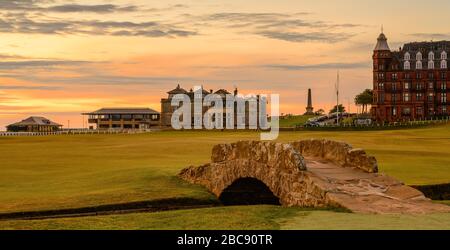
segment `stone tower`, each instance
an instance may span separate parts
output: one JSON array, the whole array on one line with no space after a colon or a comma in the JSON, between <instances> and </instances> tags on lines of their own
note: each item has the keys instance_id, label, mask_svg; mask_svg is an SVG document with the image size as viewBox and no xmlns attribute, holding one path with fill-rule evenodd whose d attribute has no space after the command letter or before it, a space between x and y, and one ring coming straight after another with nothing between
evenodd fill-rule
<instances>
[{"instance_id":1,"label":"stone tower","mask_svg":"<svg viewBox=\"0 0 450 250\"><path fill-rule=\"evenodd\" d=\"M314 109L312 105L312 102L311 89L308 89L308 99L307 103L306 112L304 115L314 115L313 109L314 111Z\"/></svg>"}]
</instances>

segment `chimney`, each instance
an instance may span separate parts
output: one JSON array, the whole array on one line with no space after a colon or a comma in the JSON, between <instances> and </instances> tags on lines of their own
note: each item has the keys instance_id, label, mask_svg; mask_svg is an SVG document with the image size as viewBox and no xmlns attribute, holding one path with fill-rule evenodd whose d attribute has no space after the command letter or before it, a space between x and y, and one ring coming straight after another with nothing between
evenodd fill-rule
<instances>
[{"instance_id":1,"label":"chimney","mask_svg":"<svg viewBox=\"0 0 450 250\"><path fill-rule=\"evenodd\" d=\"M234 92L235 97L238 93L238 91L237 86L234 91Z\"/></svg>"},{"instance_id":2,"label":"chimney","mask_svg":"<svg viewBox=\"0 0 450 250\"><path fill-rule=\"evenodd\" d=\"M213 89L210 89L210 94L214 93L213 92Z\"/></svg>"}]
</instances>

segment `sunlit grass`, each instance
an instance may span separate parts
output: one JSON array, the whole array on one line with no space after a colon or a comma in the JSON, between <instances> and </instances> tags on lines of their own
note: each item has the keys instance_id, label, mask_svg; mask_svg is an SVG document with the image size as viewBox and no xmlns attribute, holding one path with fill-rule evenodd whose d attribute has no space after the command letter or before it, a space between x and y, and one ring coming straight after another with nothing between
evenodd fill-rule
<instances>
[{"instance_id":1,"label":"sunlit grass","mask_svg":"<svg viewBox=\"0 0 450 250\"><path fill-rule=\"evenodd\" d=\"M203 188L182 182L175 176L185 166L202 164L210 160L211 149L216 143L234 142L240 140L258 140L259 134L255 132L229 132L177 131L143 134L46 136L42 137L0 137L0 212L51 209L86 206L179 197L191 197L201 199L210 199L214 197ZM364 148L378 159L380 171L384 172L410 184L450 183L450 125L437 127L405 130L377 131L321 132L304 131L298 132L281 132L279 141L291 141L309 138L326 138L349 142L355 147Z\"/></svg>"}]
</instances>

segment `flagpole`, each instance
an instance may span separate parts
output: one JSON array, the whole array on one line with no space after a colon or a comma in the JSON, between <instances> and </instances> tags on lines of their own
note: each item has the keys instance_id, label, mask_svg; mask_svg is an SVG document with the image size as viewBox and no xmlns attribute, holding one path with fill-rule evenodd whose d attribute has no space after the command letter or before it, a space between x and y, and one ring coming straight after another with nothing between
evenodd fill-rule
<instances>
[{"instance_id":1,"label":"flagpole","mask_svg":"<svg viewBox=\"0 0 450 250\"><path fill-rule=\"evenodd\" d=\"M337 72L337 81L335 86L336 92L336 102L337 100L336 111L337 116L336 120L336 123L339 127L339 69Z\"/></svg>"}]
</instances>

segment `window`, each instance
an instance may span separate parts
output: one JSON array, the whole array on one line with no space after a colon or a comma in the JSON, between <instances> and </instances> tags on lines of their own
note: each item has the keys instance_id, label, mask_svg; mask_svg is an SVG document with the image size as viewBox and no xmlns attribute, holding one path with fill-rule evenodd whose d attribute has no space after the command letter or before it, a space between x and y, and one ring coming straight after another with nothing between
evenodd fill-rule
<instances>
[{"instance_id":1,"label":"window","mask_svg":"<svg viewBox=\"0 0 450 250\"><path fill-rule=\"evenodd\" d=\"M446 60L442 60L440 66L441 69L447 69L447 61Z\"/></svg>"},{"instance_id":2,"label":"window","mask_svg":"<svg viewBox=\"0 0 450 250\"><path fill-rule=\"evenodd\" d=\"M441 84L441 90L446 90L447 88L446 84L447 83L443 82Z\"/></svg>"},{"instance_id":3,"label":"window","mask_svg":"<svg viewBox=\"0 0 450 250\"><path fill-rule=\"evenodd\" d=\"M396 96L397 98L396 94L393 94L392 97L392 101L394 104L397 100Z\"/></svg>"},{"instance_id":4,"label":"window","mask_svg":"<svg viewBox=\"0 0 450 250\"><path fill-rule=\"evenodd\" d=\"M417 107L416 112L418 115L422 115L423 113L423 108L421 107Z\"/></svg>"},{"instance_id":5,"label":"window","mask_svg":"<svg viewBox=\"0 0 450 250\"><path fill-rule=\"evenodd\" d=\"M447 113L447 106L442 106L442 113Z\"/></svg>"},{"instance_id":6,"label":"window","mask_svg":"<svg viewBox=\"0 0 450 250\"><path fill-rule=\"evenodd\" d=\"M417 83L416 86L417 91L418 90L422 90L423 88L423 84L421 83Z\"/></svg>"},{"instance_id":7,"label":"window","mask_svg":"<svg viewBox=\"0 0 450 250\"><path fill-rule=\"evenodd\" d=\"M434 79L434 75L431 71L428 75L429 80L430 79Z\"/></svg>"},{"instance_id":8,"label":"window","mask_svg":"<svg viewBox=\"0 0 450 250\"><path fill-rule=\"evenodd\" d=\"M384 70L384 65L382 64L380 64L378 68L380 70Z\"/></svg>"},{"instance_id":9,"label":"window","mask_svg":"<svg viewBox=\"0 0 450 250\"><path fill-rule=\"evenodd\" d=\"M441 56L441 60L447 60L447 55L446 51L442 51Z\"/></svg>"},{"instance_id":10,"label":"window","mask_svg":"<svg viewBox=\"0 0 450 250\"><path fill-rule=\"evenodd\" d=\"M403 101L405 102L409 102L410 100L410 94L408 93L404 93L403 96Z\"/></svg>"},{"instance_id":11,"label":"window","mask_svg":"<svg viewBox=\"0 0 450 250\"><path fill-rule=\"evenodd\" d=\"M404 60L406 61L410 60L410 53L408 52L407 51L404 55Z\"/></svg>"},{"instance_id":12,"label":"window","mask_svg":"<svg viewBox=\"0 0 450 250\"><path fill-rule=\"evenodd\" d=\"M428 84L428 88L431 89L433 89L434 85L433 82L429 82Z\"/></svg>"},{"instance_id":13,"label":"window","mask_svg":"<svg viewBox=\"0 0 450 250\"><path fill-rule=\"evenodd\" d=\"M410 83L409 82L405 82L404 84L404 88L405 90L409 90L410 88Z\"/></svg>"},{"instance_id":14,"label":"window","mask_svg":"<svg viewBox=\"0 0 450 250\"><path fill-rule=\"evenodd\" d=\"M405 61L404 64L404 69L406 70L410 70L410 62L409 61Z\"/></svg>"},{"instance_id":15,"label":"window","mask_svg":"<svg viewBox=\"0 0 450 250\"><path fill-rule=\"evenodd\" d=\"M395 91L396 91L397 87L397 84L396 83L392 83L392 90Z\"/></svg>"},{"instance_id":16,"label":"window","mask_svg":"<svg viewBox=\"0 0 450 250\"><path fill-rule=\"evenodd\" d=\"M433 101L434 97L433 93L429 93L428 96L428 101L431 102Z\"/></svg>"},{"instance_id":17,"label":"window","mask_svg":"<svg viewBox=\"0 0 450 250\"><path fill-rule=\"evenodd\" d=\"M447 98L446 93L441 93L441 103L446 103L447 102Z\"/></svg>"},{"instance_id":18,"label":"window","mask_svg":"<svg viewBox=\"0 0 450 250\"><path fill-rule=\"evenodd\" d=\"M428 69L434 69L434 61L429 61L428 64Z\"/></svg>"},{"instance_id":19,"label":"window","mask_svg":"<svg viewBox=\"0 0 450 250\"><path fill-rule=\"evenodd\" d=\"M428 55L428 59L429 61L433 61L434 59L434 54L431 50Z\"/></svg>"},{"instance_id":20,"label":"window","mask_svg":"<svg viewBox=\"0 0 450 250\"><path fill-rule=\"evenodd\" d=\"M393 107L392 110L392 115L395 116L397 115L397 111L396 107Z\"/></svg>"},{"instance_id":21,"label":"window","mask_svg":"<svg viewBox=\"0 0 450 250\"><path fill-rule=\"evenodd\" d=\"M378 85L378 89L383 90L384 88L384 83L379 83Z\"/></svg>"},{"instance_id":22,"label":"window","mask_svg":"<svg viewBox=\"0 0 450 250\"><path fill-rule=\"evenodd\" d=\"M384 73L379 73L378 75L378 79L383 80L384 80Z\"/></svg>"},{"instance_id":23,"label":"window","mask_svg":"<svg viewBox=\"0 0 450 250\"><path fill-rule=\"evenodd\" d=\"M417 52L416 56L416 60L418 60L418 61L422 60L422 53L421 52Z\"/></svg>"},{"instance_id":24,"label":"window","mask_svg":"<svg viewBox=\"0 0 450 250\"><path fill-rule=\"evenodd\" d=\"M397 80L398 76L397 77L397 73L393 73L392 75L392 79L395 80Z\"/></svg>"},{"instance_id":25,"label":"window","mask_svg":"<svg viewBox=\"0 0 450 250\"><path fill-rule=\"evenodd\" d=\"M421 101L423 97L423 94L421 93L416 93L416 101Z\"/></svg>"},{"instance_id":26,"label":"window","mask_svg":"<svg viewBox=\"0 0 450 250\"><path fill-rule=\"evenodd\" d=\"M421 79L422 77L421 73L417 73L416 75L416 79Z\"/></svg>"},{"instance_id":27,"label":"window","mask_svg":"<svg viewBox=\"0 0 450 250\"><path fill-rule=\"evenodd\" d=\"M441 79L446 79L446 72L441 72Z\"/></svg>"},{"instance_id":28,"label":"window","mask_svg":"<svg viewBox=\"0 0 450 250\"><path fill-rule=\"evenodd\" d=\"M417 61L416 64L416 69L422 69L422 62L421 61Z\"/></svg>"},{"instance_id":29,"label":"window","mask_svg":"<svg viewBox=\"0 0 450 250\"><path fill-rule=\"evenodd\" d=\"M402 111L403 115L410 115L411 113L411 109L408 107L404 108L403 109L403 113Z\"/></svg>"},{"instance_id":30,"label":"window","mask_svg":"<svg viewBox=\"0 0 450 250\"><path fill-rule=\"evenodd\" d=\"M405 79L410 79L410 74L408 73L405 74Z\"/></svg>"}]
</instances>

